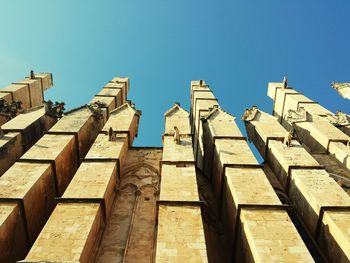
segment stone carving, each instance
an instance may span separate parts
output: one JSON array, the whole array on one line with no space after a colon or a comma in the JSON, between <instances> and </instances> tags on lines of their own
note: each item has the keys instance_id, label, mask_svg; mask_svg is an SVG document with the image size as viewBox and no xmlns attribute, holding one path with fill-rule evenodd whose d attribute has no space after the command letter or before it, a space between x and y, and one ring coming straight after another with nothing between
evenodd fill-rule
<instances>
[{"instance_id":1,"label":"stone carving","mask_svg":"<svg viewBox=\"0 0 350 263\"><path fill-rule=\"evenodd\" d=\"M114 132L112 127L110 127L108 132L109 140L110 141L116 141L116 133Z\"/></svg>"},{"instance_id":2,"label":"stone carving","mask_svg":"<svg viewBox=\"0 0 350 263\"><path fill-rule=\"evenodd\" d=\"M336 90L338 91L342 89L349 88L350 88L350 83L337 83L333 81L331 84L331 87Z\"/></svg>"},{"instance_id":3,"label":"stone carving","mask_svg":"<svg viewBox=\"0 0 350 263\"><path fill-rule=\"evenodd\" d=\"M95 118L97 119L101 119L103 117L102 110L103 107L106 107L106 104L99 101L97 101L92 103L91 103L87 105L87 107L91 112L94 117Z\"/></svg>"},{"instance_id":4,"label":"stone carving","mask_svg":"<svg viewBox=\"0 0 350 263\"><path fill-rule=\"evenodd\" d=\"M307 117L306 110L304 108L300 108L298 111L289 109L288 112L288 113L285 118L286 118L286 121L290 123L301 122L307 121Z\"/></svg>"},{"instance_id":5,"label":"stone carving","mask_svg":"<svg viewBox=\"0 0 350 263\"><path fill-rule=\"evenodd\" d=\"M283 144L287 146L287 147L291 147L292 143L291 145L291 141L293 137L293 131L291 130L292 131L288 131L285 136L284 139L284 140Z\"/></svg>"},{"instance_id":6,"label":"stone carving","mask_svg":"<svg viewBox=\"0 0 350 263\"><path fill-rule=\"evenodd\" d=\"M7 102L6 100L2 99L0 99L0 115L9 118L7 119L11 119L16 116L18 112L22 109L21 105L22 103L21 101L17 101Z\"/></svg>"},{"instance_id":7,"label":"stone carving","mask_svg":"<svg viewBox=\"0 0 350 263\"><path fill-rule=\"evenodd\" d=\"M335 115L331 115L331 114L326 117L329 121L332 124L337 127L342 127L350 125L350 116L343 112L339 110L338 110Z\"/></svg>"},{"instance_id":8,"label":"stone carving","mask_svg":"<svg viewBox=\"0 0 350 263\"><path fill-rule=\"evenodd\" d=\"M288 81L286 76L284 76L283 81L283 87L284 89L288 88Z\"/></svg>"},{"instance_id":9,"label":"stone carving","mask_svg":"<svg viewBox=\"0 0 350 263\"><path fill-rule=\"evenodd\" d=\"M54 103L50 100L47 101L43 101L43 102L45 109L45 114L52 117L57 118L61 118L65 109L64 105L66 104L63 102L57 102L57 101Z\"/></svg>"},{"instance_id":10,"label":"stone carving","mask_svg":"<svg viewBox=\"0 0 350 263\"><path fill-rule=\"evenodd\" d=\"M174 141L176 144L180 144L180 133L178 128L176 127L178 126L174 126Z\"/></svg>"},{"instance_id":11,"label":"stone carving","mask_svg":"<svg viewBox=\"0 0 350 263\"><path fill-rule=\"evenodd\" d=\"M33 70L31 70L30 73L30 79L35 79L35 75Z\"/></svg>"},{"instance_id":12,"label":"stone carving","mask_svg":"<svg viewBox=\"0 0 350 263\"><path fill-rule=\"evenodd\" d=\"M254 120L255 117L258 111L258 108L254 105L250 108L246 108L245 112L244 113L241 117L241 120L246 121L250 121Z\"/></svg>"}]
</instances>

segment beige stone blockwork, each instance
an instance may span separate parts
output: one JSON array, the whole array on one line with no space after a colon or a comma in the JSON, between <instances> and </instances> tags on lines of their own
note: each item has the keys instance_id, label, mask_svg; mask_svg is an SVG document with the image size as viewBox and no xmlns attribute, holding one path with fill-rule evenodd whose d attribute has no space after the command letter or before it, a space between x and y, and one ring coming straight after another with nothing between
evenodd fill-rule
<instances>
[{"instance_id":1,"label":"beige stone blockwork","mask_svg":"<svg viewBox=\"0 0 350 263\"><path fill-rule=\"evenodd\" d=\"M180 206L171 206L159 205L158 226L158 230L156 254L155 262L208 262L206 245L205 240L200 207Z\"/></svg>"},{"instance_id":2,"label":"beige stone blockwork","mask_svg":"<svg viewBox=\"0 0 350 263\"><path fill-rule=\"evenodd\" d=\"M341 142L330 142L329 149L330 154L332 155L343 164L350 170L350 147Z\"/></svg>"},{"instance_id":3,"label":"beige stone blockwork","mask_svg":"<svg viewBox=\"0 0 350 263\"><path fill-rule=\"evenodd\" d=\"M35 110L31 110L27 112L22 113L18 115L14 118L10 120L5 124L1 126L1 129L5 131L18 130L23 130L40 118L45 115L45 110L43 107Z\"/></svg>"},{"instance_id":4,"label":"beige stone blockwork","mask_svg":"<svg viewBox=\"0 0 350 263\"><path fill-rule=\"evenodd\" d=\"M11 84L6 87L1 89L0 92L11 93L12 95L13 100L18 100L22 102L22 103L21 107L25 109L30 108L30 99L29 95L28 86L24 84L23 85L19 84L20 85L15 84Z\"/></svg>"},{"instance_id":5,"label":"beige stone blockwork","mask_svg":"<svg viewBox=\"0 0 350 263\"><path fill-rule=\"evenodd\" d=\"M127 104L123 104L123 105L119 107L113 111L111 113L108 120L102 130L104 132L108 133L108 132L111 126L113 130L113 131L119 133L128 133L129 135L129 143L131 146L134 139L136 135L137 137L138 125L140 115L136 110L129 105Z\"/></svg>"},{"instance_id":6,"label":"beige stone blockwork","mask_svg":"<svg viewBox=\"0 0 350 263\"><path fill-rule=\"evenodd\" d=\"M50 132L54 132L63 133L67 132L72 133L76 133L78 138L79 152L79 157L82 158L85 156L99 132L102 128L104 123L102 119L99 120L94 118L91 114L90 110L84 108L75 111L67 115L62 117L50 130Z\"/></svg>"},{"instance_id":7,"label":"beige stone blockwork","mask_svg":"<svg viewBox=\"0 0 350 263\"><path fill-rule=\"evenodd\" d=\"M29 235L29 239L32 244L54 208L55 202L55 195L54 178L52 172L52 167L50 164L28 163L15 163L0 179L0 198L7 198L21 200L25 213L21 216L25 216ZM19 220L16 224L22 223Z\"/></svg>"},{"instance_id":8,"label":"beige stone blockwork","mask_svg":"<svg viewBox=\"0 0 350 263\"><path fill-rule=\"evenodd\" d=\"M123 83L118 83L108 82L104 87L104 88L120 90L120 94L117 96L116 101L116 107L118 107L122 105L125 101L127 97L127 93L125 84Z\"/></svg>"},{"instance_id":9,"label":"beige stone blockwork","mask_svg":"<svg viewBox=\"0 0 350 263\"><path fill-rule=\"evenodd\" d=\"M159 200L174 201L199 201L195 168L194 166L184 167L176 167L176 165L167 165L163 164L162 167L162 173L161 188Z\"/></svg>"},{"instance_id":10,"label":"beige stone blockwork","mask_svg":"<svg viewBox=\"0 0 350 263\"><path fill-rule=\"evenodd\" d=\"M23 219L20 212L19 205L16 203L1 203L0 206L0 258L2 262L14 262L23 259L28 249L26 240L26 236Z\"/></svg>"},{"instance_id":11,"label":"beige stone blockwork","mask_svg":"<svg viewBox=\"0 0 350 263\"><path fill-rule=\"evenodd\" d=\"M122 90L118 89L110 88L103 88L100 92L96 94L97 98L99 96L105 96L114 97L116 105L118 105L120 103L122 94Z\"/></svg>"},{"instance_id":12,"label":"beige stone blockwork","mask_svg":"<svg viewBox=\"0 0 350 263\"><path fill-rule=\"evenodd\" d=\"M294 167L318 167L319 165L317 161L296 141L292 140L292 146L288 147L281 142L277 141L270 140L269 142L267 156L267 161L270 165L275 174L281 182L283 186L287 186L289 168L293 171Z\"/></svg>"},{"instance_id":13,"label":"beige stone blockwork","mask_svg":"<svg viewBox=\"0 0 350 263\"><path fill-rule=\"evenodd\" d=\"M233 137L243 137L243 136L235 121L235 119L236 118L220 109L216 109L207 119L207 123L208 121L210 131L213 137L226 137L224 136Z\"/></svg>"},{"instance_id":14,"label":"beige stone blockwork","mask_svg":"<svg viewBox=\"0 0 350 263\"><path fill-rule=\"evenodd\" d=\"M325 116L331 114L333 113L331 112L317 103L301 103L303 102L299 103L299 108L304 108L308 113L323 116Z\"/></svg>"},{"instance_id":15,"label":"beige stone blockwork","mask_svg":"<svg viewBox=\"0 0 350 263\"><path fill-rule=\"evenodd\" d=\"M103 222L102 212L99 204L63 204L59 203L56 207L54 211L32 247L24 262L40 262L44 261L51 262L93 262L94 258L93 251L98 242L101 229Z\"/></svg>"},{"instance_id":16,"label":"beige stone blockwork","mask_svg":"<svg viewBox=\"0 0 350 263\"><path fill-rule=\"evenodd\" d=\"M243 247L246 252L250 251L247 262L314 262L314 261L290 219L287 212L274 210L254 210L242 209L240 216L242 233L244 242Z\"/></svg>"},{"instance_id":17,"label":"beige stone blockwork","mask_svg":"<svg viewBox=\"0 0 350 263\"><path fill-rule=\"evenodd\" d=\"M320 212L321 207L328 206L350 206L350 198L335 181L335 180L331 178L325 170L305 169L291 170L291 183L289 196L292 202L296 207L301 217L311 233L316 233L317 222Z\"/></svg>"},{"instance_id":18,"label":"beige stone blockwork","mask_svg":"<svg viewBox=\"0 0 350 263\"><path fill-rule=\"evenodd\" d=\"M194 162L194 159L192 147L192 141L191 137L181 137L180 142L180 144L175 144L173 136L164 136L163 147L163 159L162 157L163 162Z\"/></svg>"},{"instance_id":19,"label":"beige stone blockwork","mask_svg":"<svg viewBox=\"0 0 350 263\"><path fill-rule=\"evenodd\" d=\"M223 176L225 172L224 170L224 166L231 165L258 165L258 163L245 140L229 139L217 139L215 142L215 148L213 161L212 176L212 181L214 192L217 198L217 204L220 205L223 185Z\"/></svg>"},{"instance_id":20,"label":"beige stone blockwork","mask_svg":"<svg viewBox=\"0 0 350 263\"><path fill-rule=\"evenodd\" d=\"M285 97L288 96L295 96L293 95L288 95L291 94L297 94L298 92L290 88L286 89L277 89L276 91L274 103L274 107L273 112L274 110L274 115L278 117L282 117L285 110Z\"/></svg>"},{"instance_id":21,"label":"beige stone blockwork","mask_svg":"<svg viewBox=\"0 0 350 263\"><path fill-rule=\"evenodd\" d=\"M234 168L226 167L225 177L226 177L222 202L221 218L224 225L229 247L233 247L235 233L236 219L238 211L238 205L251 204L281 205L280 201L261 168Z\"/></svg>"},{"instance_id":22,"label":"beige stone blockwork","mask_svg":"<svg viewBox=\"0 0 350 263\"><path fill-rule=\"evenodd\" d=\"M31 148L20 158L23 160L35 160L39 161L46 162L50 161L55 163L57 181L58 195L61 196L71 180L78 166L78 158L77 154L76 141L74 135L60 135L46 134Z\"/></svg>"},{"instance_id":23,"label":"beige stone blockwork","mask_svg":"<svg viewBox=\"0 0 350 263\"><path fill-rule=\"evenodd\" d=\"M122 104L126 102L126 99L130 89L130 82L128 77L115 77L109 82L123 84L125 86L123 99Z\"/></svg>"},{"instance_id":24,"label":"beige stone blockwork","mask_svg":"<svg viewBox=\"0 0 350 263\"><path fill-rule=\"evenodd\" d=\"M167 134L174 134L174 126L175 126L179 129L179 133L184 135L188 135L191 134L191 129L189 121L189 113L180 107L176 105L175 106L165 113L165 128L164 133Z\"/></svg>"},{"instance_id":25,"label":"beige stone blockwork","mask_svg":"<svg viewBox=\"0 0 350 263\"><path fill-rule=\"evenodd\" d=\"M51 86L52 88L53 83L52 74L50 73L35 73L35 78L37 79L38 77L41 81L42 86L43 90L44 91L50 88Z\"/></svg>"},{"instance_id":26,"label":"beige stone blockwork","mask_svg":"<svg viewBox=\"0 0 350 263\"><path fill-rule=\"evenodd\" d=\"M90 103L101 102L105 104L106 104L106 106L108 110L108 114L114 109L116 108L116 104L114 98L112 97L101 97L95 96L90 102Z\"/></svg>"},{"instance_id":27,"label":"beige stone blockwork","mask_svg":"<svg viewBox=\"0 0 350 263\"><path fill-rule=\"evenodd\" d=\"M34 107L42 105L43 97L43 91L41 85L41 80L39 79L28 79L30 78L26 79L16 82L16 84L24 84L28 86L29 86L29 94L31 103L31 107Z\"/></svg>"},{"instance_id":28,"label":"beige stone blockwork","mask_svg":"<svg viewBox=\"0 0 350 263\"><path fill-rule=\"evenodd\" d=\"M197 112L197 107L199 106L200 108L200 105L196 105L198 104L202 104L203 103L199 103L199 100L206 101L210 102L209 101L208 99L215 99L215 97L213 93L208 89L194 89L192 95L192 97L191 102L193 106L192 110L194 111L192 112Z\"/></svg>"},{"instance_id":29,"label":"beige stone blockwork","mask_svg":"<svg viewBox=\"0 0 350 263\"><path fill-rule=\"evenodd\" d=\"M350 261L350 211L325 211L323 217L321 230L319 239L319 243L324 252L328 256L329 262L334 263L345 263Z\"/></svg>"},{"instance_id":30,"label":"beige stone blockwork","mask_svg":"<svg viewBox=\"0 0 350 263\"><path fill-rule=\"evenodd\" d=\"M83 162L80 166L66 190L61 198L95 198L104 199L106 211L107 216L108 215L115 195L114 190L117 183L117 169L116 162Z\"/></svg>"},{"instance_id":31,"label":"beige stone blockwork","mask_svg":"<svg viewBox=\"0 0 350 263\"><path fill-rule=\"evenodd\" d=\"M128 143L127 141L128 139L126 134L119 134L116 141L109 141L109 139L108 135L104 134L99 134L96 139L86 156L85 158L88 159L119 159L120 165L122 168L129 146L128 148Z\"/></svg>"},{"instance_id":32,"label":"beige stone blockwork","mask_svg":"<svg viewBox=\"0 0 350 263\"><path fill-rule=\"evenodd\" d=\"M279 88L283 88L283 82L269 82L268 84L268 88L267 93L268 97L269 97L274 100L276 92L277 89Z\"/></svg>"},{"instance_id":33,"label":"beige stone blockwork","mask_svg":"<svg viewBox=\"0 0 350 263\"><path fill-rule=\"evenodd\" d=\"M10 132L1 137L0 140L0 176L22 155L24 151L22 144L22 137L21 133L17 132Z\"/></svg>"}]
</instances>

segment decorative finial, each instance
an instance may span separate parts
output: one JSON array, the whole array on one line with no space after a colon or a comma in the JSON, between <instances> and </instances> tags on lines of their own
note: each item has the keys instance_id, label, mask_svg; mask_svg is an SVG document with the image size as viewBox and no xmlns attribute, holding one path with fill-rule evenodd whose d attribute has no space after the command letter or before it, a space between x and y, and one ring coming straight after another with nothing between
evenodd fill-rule
<instances>
[{"instance_id":1,"label":"decorative finial","mask_svg":"<svg viewBox=\"0 0 350 263\"><path fill-rule=\"evenodd\" d=\"M288 88L288 81L286 76L284 76L283 81L283 87L284 89Z\"/></svg>"},{"instance_id":2,"label":"decorative finial","mask_svg":"<svg viewBox=\"0 0 350 263\"><path fill-rule=\"evenodd\" d=\"M35 79L35 75L33 70L31 70L30 73L30 79Z\"/></svg>"}]
</instances>

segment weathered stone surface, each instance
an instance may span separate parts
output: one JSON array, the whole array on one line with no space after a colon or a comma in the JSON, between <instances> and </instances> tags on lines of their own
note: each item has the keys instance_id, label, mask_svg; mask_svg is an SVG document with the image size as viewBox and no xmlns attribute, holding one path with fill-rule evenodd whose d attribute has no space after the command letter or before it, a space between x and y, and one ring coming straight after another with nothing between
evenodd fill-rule
<instances>
[{"instance_id":1,"label":"weathered stone surface","mask_svg":"<svg viewBox=\"0 0 350 263\"><path fill-rule=\"evenodd\" d=\"M176 104L174 107L173 107L165 113L165 129L164 133L167 134L174 134L174 129L175 125L179 130L179 134L187 135L191 134L191 130L189 120L189 113Z\"/></svg>"},{"instance_id":2,"label":"weathered stone surface","mask_svg":"<svg viewBox=\"0 0 350 263\"><path fill-rule=\"evenodd\" d=\"M175 144L173 136L164 136L163 147L163 159L162 157L163 162L194 162L193 152L192 147L192 141L191 137L181 137L180 140L180 144Z\"/></svg>"},{"instance_id":3,"label":"weathered stone surface","mask_svg":"<svg viewBox=\"0 0 350 263\"><path fill-rule=\"evenodd\" d=\"M23 259L28 249L26 239L26 234L24 228L24 222L20 212L19 205L16 203L0 203L0 257L2 262L14 262Z\"/></svg>"},{"instance_id":4,"label":"weathered stone surface","mask_svg":"<svg viewBox=\"0 0 350 263\"><path fill-rule=\"evenodd\" d=\"M29 95L28 86L24 84L23 85L19 84L11 84L1 89L0 92L3 93L8 93L12 94L11 97L12 97L14 101L18 101L18 100L22 102L22 104L21 106L26 109L26 108L30 108L30 99Z\"/></svg>"},{"instance_id":5,"label":"weathered stone surface","mask_svg":"<svg viewBox=\"0 0 350 263\"><path fill-rule=\"evenodd\" d=\"M55 195L54 178L52 172L52 168L50 164L26 163L15 163L0 179L0 198L5 198L21 200L23 204L24 211L25 213L20 216L25 216L29 235L29 239L32 244L35 239L44 225L54 207L56 193ZM16 224L22 223L19 220Z\"/></svg>"},{"instance_id":6,"label":"weathered stone surface","mask_svg":"<svg viewBox=\"0 0 350 263\"><path fill-rule=\"evenodd\" d=\"M0 176L23 154L24 150L22 143L23 142L21 133L19 132L10 132L1 137L0 140Z\"/></svg>"},{"instance_id":7,"label":"weathered stone surface","mask_svg":"<svg viewBox=\"0 0 350 263\"><path fill-rule=\"evenodd\" d=\"M58 261L63 262L89 262L93 260L93 256L92 252L98 241L103 220L101 209L99 204L58 204L31 249L24 262Z\"/></svg>"},{"instance_id":8,"label":"weathered stone surface","mask_svg":"<svg viewBox=\"0 0 350 263\"><path fill-rule=\"evenodd\" d=\"M298 233L295 227L290 220L288 215L285 211L263 210L254 210L242 209L240 217L243 240L243 247L246 254L245 262L314 262L311 256Z\"/></svg>"},{"instance_id":9,"label":"weathered stone surface","mask_svg":"<svg viewBox=\"0 0 350 263\"><path fill-rule=\"evenodd\" d=\"M29 95L30 99L31 107L34 107L42 105L43 97L43 93L42 84L40 79L30 79L28 78L20 81L18 81L15 83L25 84L29 86Z\"/></svg>"},{"instance_id":10,"label":"weathered stone surface","mask_svg":"<svg viewBox=\"0 0 350 263\"><path fill-rule=\"evenodd\" d=\"M57 182L58 195L61 196L71 180L78 166L78 158L77 154L76 143L74 135L60 135L46 134L31 148L20 158L23 160L28 160L26 161L34 160L39 161L46 162L50 161L55 162Z\"/></svg>"},{"instance_id":11,"label":"weathered stone surface","mask_svg":"<svg viewBox=\"0 0 350 263\"><path fill-rule=\"evenodd\" d=\"M156 254L155 262L208 262L207 257L206 246L201 216L201 212L199 207L183 206L167 206L159 205L158 226L158 230Z\"/></svg>"},{"instance_id":12,"label":"weathered stone surface","mask_svg":"<svg viewBox=\"0 0 350 263\"><path fill-rule=\"evenodd\" d=\"M107 88L103 88L100 92L96 94L97 97L101 96L106 97L104 96L112 97L114 98L116 106L117 104L118 106L120 102L121 103L122 90L121 89Z\"/></svg>"},{"instance_id":13,"label":"weathered stone surface","mask_svg":"<svg viewBox=\"0 0 350 263\"><path fill-rule=\"evenodd\" d=\"M120 90L120 92L117 96L116 101L116 107L118 107L125 103L126 96L127 90L126 92L126 87L124 83L118 83L108 82L104 87L104 88Z\"/></svg>"},{"instance_id":14,"label":"weathered stone surface","mask_svg":"<svg viewBox=\"0 0 350 263\"><path fill-rule=\"evenodd\" d=\"M61 198L97 198L104 199L106 211L107 215L108 215L114 199L114 189L117 183L117 177L116 162L83 162L80 166L66 190Z\"/></svg>"},{"instance_id":15,"label":"weathered stone surface","mask_svg":"<svg viewBox=\"0 0 350 263\"><path fill-rule=\"evenodd\" d=\"M112 97L100 97L96 96L90 101L90 105L92 103L101 102L99 103L104 103L106 106L108 110L108 114L114 109L116 108L116 104L114 98Z\"/></svg>"},{"instance_id":16,"label":"weathered stone surface","mask_svg":"<svg viewBox=\"0 0 350 263\"><path fill-rule=\"evenodd\" d=\"M162 172L161 191L159 200L174 201L199 201L197 186L195 166L183 167L176 167L176 165L162 165Z\"/></svg>"}]
</instances>

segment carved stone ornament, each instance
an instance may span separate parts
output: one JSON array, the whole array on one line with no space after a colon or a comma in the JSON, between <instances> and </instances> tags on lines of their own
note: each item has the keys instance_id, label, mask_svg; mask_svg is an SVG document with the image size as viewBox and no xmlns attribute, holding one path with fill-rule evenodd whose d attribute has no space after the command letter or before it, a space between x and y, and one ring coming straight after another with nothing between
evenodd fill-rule
<instances>
[{"instance_id":1,"label":"carved stone ornament","mask_svg":"<svg viewBox=\"0 0 350 263\"><path fill-rule=\"evenodd\" d=\"M254 120L255 117L258 111L258 108L255 106L250 107L252 108L247 108L244 113L241 117L241 120L246 121L250 121Z\"/></svg>"},{"instance_id":2,"label":"carved stone ornament","mask_svg":"<svg viewBox=\"0 0 350 263\"><path fill-rule=\"evenodd\" d=\"M94 118L99 119L103 118L102 109L100 108L105 107L105 104L98 101L97 102L91 103L87 105L87 107L91 112Z\"/></svg>"},{"instance_id":3,"label":"carved stone ornament","mask_svg":"<svg viewBox=\"0 0 350 263\"><path fill-rule=\"evenodd\" d=\"M21 105L22 103L21 101L17 101L7 102L6 100L2 99L0 99L0 115L9 118L7 119L11 119L16 116L18 112L22 109Z\"/></svg>"},{"instance_id":4,"label":"carved stone ornament","mask_svg":"<svg viewBox=\"0 0 350 263\"><path fill-rule=\"evenodd\" d=\"M65 109L64 105L66 104L63 102L57 102L57 101L54 103L50 100L46 101L43 101L43 102L45 109L45 114L54 118L61 118Z\"/></svg>"},{"instance_id":5,"label":"carved stone ornament","mask_svg":"<svg viewBox=\"0 0 350 263\"><path fill-rule=\"evenodd\" d=\"M350 99L350 83L340 83L332 82L331 85L332 88L334 89L344 98Z\"/></svg>"},{"instance_id":6,"label":"carved stone ornament","mask_svg":"<svg viewBox=\"0 0 350 263\"><path fill-rule=\"evenodd\" d=\"M337 127L342 127L350 125L350 116L346 114L341 111L337 111L335 115L329 115L326 117L330 122L332 124Z\"/></svg>"},{"instance_id":7,"label":"carved stone ornament","mask_svg":"<svg viewBox=\"0 0 350 263\"><path fill-rule=\"evenodd\" d=\"M307 117L306 112L304 108L300 108L298 111L289 109L287 115L285 116L285 120L290 123L301 122L307 121Z\"/></svg>"}]
</instances>

